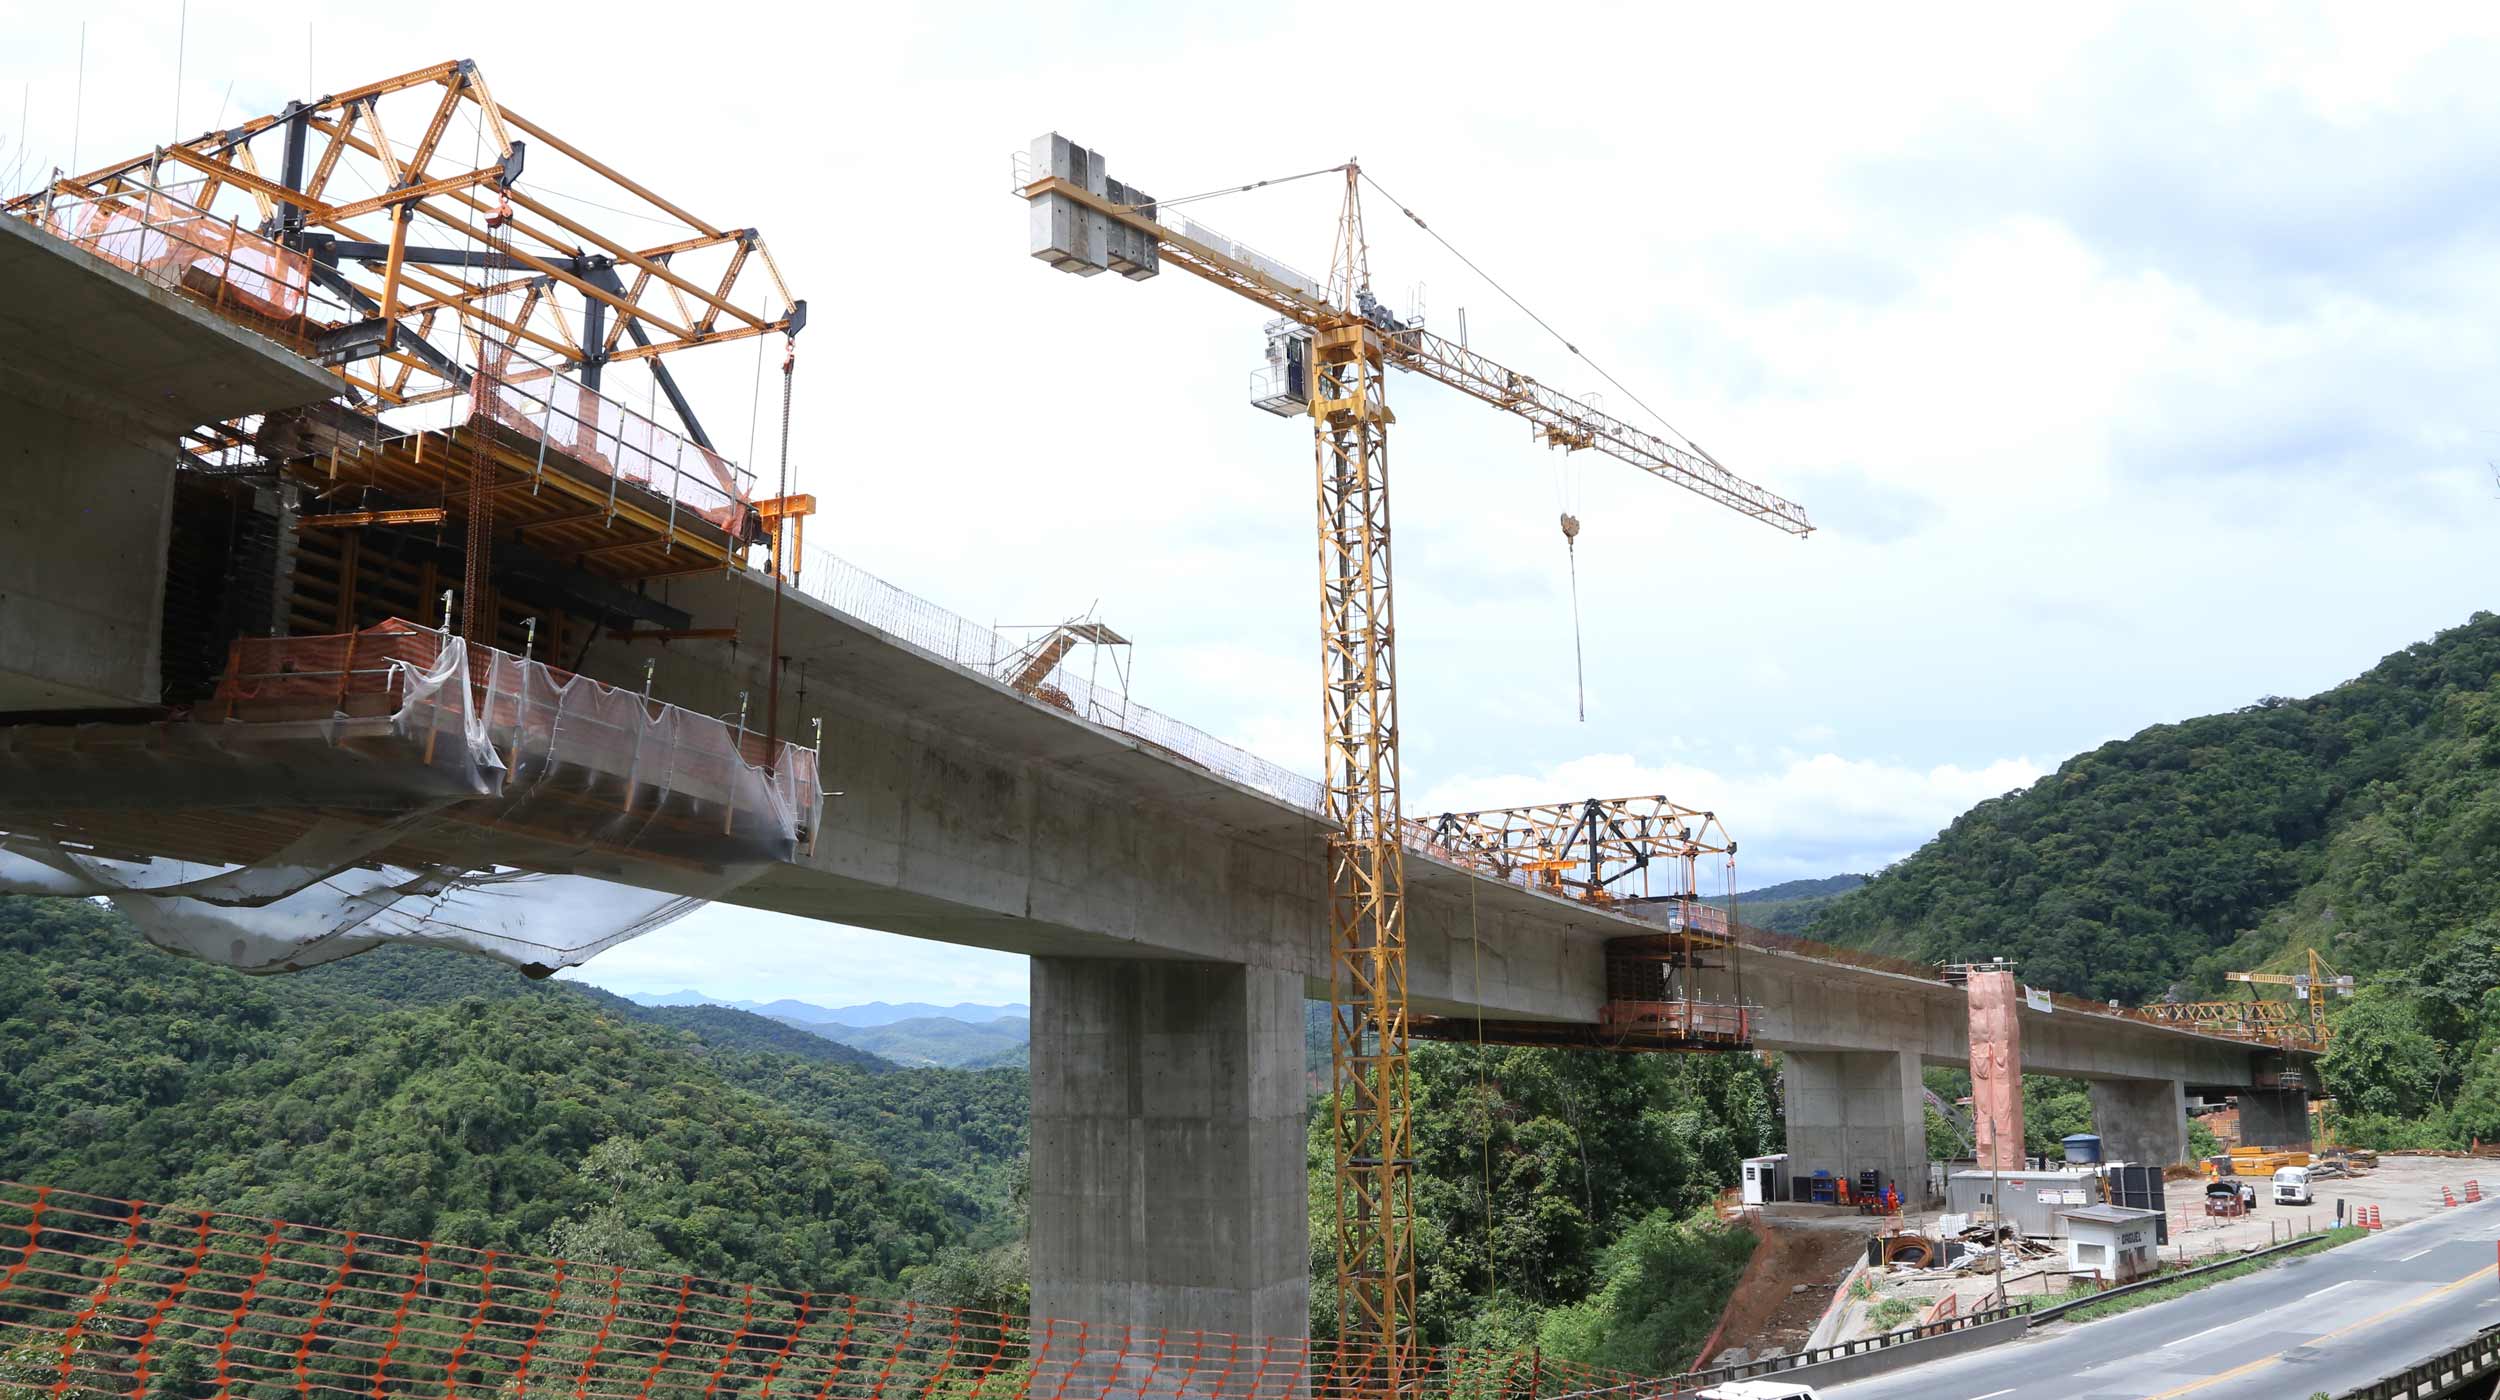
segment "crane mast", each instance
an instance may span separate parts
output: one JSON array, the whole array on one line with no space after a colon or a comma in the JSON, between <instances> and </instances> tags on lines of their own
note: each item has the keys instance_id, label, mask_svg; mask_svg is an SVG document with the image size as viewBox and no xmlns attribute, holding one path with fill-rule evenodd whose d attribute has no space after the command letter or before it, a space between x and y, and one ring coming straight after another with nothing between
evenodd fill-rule
<instances>
[{"instance_id":1,"label":"crane mast","mask_svg":"<svg viewBox=\"0 0 2500 1400\"><path fill-rule=\"evenodd\" d=\"M1671 444L1386 313L1370 295L1358 167L1350 161L1327 287L1185 219L1167 220L1147 194L1108 178L1102 156L1051 134L1018 158L1014 192L1031 204L1033 255L1080 276L1115 269L1132 281L1154 276L1165 260L1273 311L1304 346L1279 393L1257 403L1273 412L1307 412L1314 427L1321 602L1324 814L1335 826L1328 838L1335 1253L1342 1392L1370 1397L1402 1396L1417 1380L1409 1024L1389 487L1387 370L1414 371L1529 420L1540 440L1565 450L1597 449L1800 537L1811 530L1802 508L1730 473L1705 454Z\"/></svg>"},{"instance_id":2,"label":"crane mast","mask_svg":"<svg viewBox=\"0 0 2500 1400\"><path fill-rule=\"evenodd\" d=\"M1412 1372L1414 1273L1403 862L1391 575L1386 386L1382 332L1352 309L1369 290L1356 172L1350 164L1331 281L1337 313L1313 336L1310 414L1314 424L1322 605L1324 815L1337 825L1329 836L1334 1184L1339 1337L1376 1339L1367 1375L1350 1378L1368 1394L1400 1394Z\"/></svg>"}]
</instances>

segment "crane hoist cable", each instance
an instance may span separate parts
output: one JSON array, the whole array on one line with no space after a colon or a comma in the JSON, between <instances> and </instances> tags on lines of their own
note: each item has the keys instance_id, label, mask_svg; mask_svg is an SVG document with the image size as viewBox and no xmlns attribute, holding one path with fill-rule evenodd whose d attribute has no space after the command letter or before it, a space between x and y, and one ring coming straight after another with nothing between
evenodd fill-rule
<instances>
[{"instance_id":1,"label":"crane hoist cable","mask_svg":"<svg viewBox=\"0 0 2500 1400\"><path fill-rule=\"evenodd\" d=\"M1580 610L1576 579L1576 539L1581 527L1580 518L1566 510L1560 516L1561 530L1566 542L1570 587L1575 663L1575 682L1578 700L1578 719L1585 724L1585 678Z\"/></svg>"},{"instance_id":2,"label":"crane hoist cable","mask_svg":"<svg viewBox=\"0 0 2500 1400\"><path fill-rule=\"evenodd\" d=\"M1493 1239L1494 1208L1491 1165L1492 1099L1485 1072L1486 1043L1477 884L1469 880L1470 938L1474 970L1477 1095L1480 1118L1480 1158L1483 1243L1488 1297L1497 1309L1499 1302L1498 1274Z\"/></svg>"}]
</instances>

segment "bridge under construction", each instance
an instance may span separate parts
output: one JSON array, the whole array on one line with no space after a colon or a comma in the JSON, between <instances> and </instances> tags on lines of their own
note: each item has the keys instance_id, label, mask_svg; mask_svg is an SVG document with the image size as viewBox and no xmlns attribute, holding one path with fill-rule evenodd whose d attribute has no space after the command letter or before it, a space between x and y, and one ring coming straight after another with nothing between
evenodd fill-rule
<instances>
[{"instance_id":1,"label":"bridge under construction","mask_svg":"<svg viewBox=\"0 0 2500 1400\"><path fill-rule=\"evenodd\" d=\"M1115 629L1088 617L1005 638L797 544L814 499L725 456L670 363L748 339L776 345L786 406L807 317L758 230L708 221L491 94L475 65L455 61L328 96L69 177L6 204L0 228L0 408L20 510L0 534L0 891L107 896L160 944L254 971L284 972L404 939L449 944L552 972L713 900L1032 956L1034 1312L1044 1317L1269 1338L1308 1330L1302 1003L1335 1005L1340 1232L1344 1389L1406 1391L1434 1365L1405 1324L1404 1045L1420 1035L1622 1051L1782 1051L1789 1144L1798 1169L1925 1183L1923 1065L1973 1062L1967 993L1929 969L1762 934L1703 896L1706 872L1732 893L1736 845L1716 814L1642 796L1410 819L1397 805L1387 594L1383 371L1395 366L1527 418L1553 447L1603 450L1760 520L1803 531L1802 510L1370 304L1349 164L1346 260L1325 287L1103 179L1098 158L1048 137L1020 187L1057 267L1141 274L1166 258L1278 312L1270 400L1312 415L1333 496L1325 777L1312 781L1131 701ZM2090 1078L2113 1155L2179 1161L2189 1092L2236 1094L2251 1138L2305 1140L2308 1049L2045 998L2003 1007L2031 1070ZM593 213L613 203L680 226L659 244L603 234Z\"/></svg>"}]
</instances>

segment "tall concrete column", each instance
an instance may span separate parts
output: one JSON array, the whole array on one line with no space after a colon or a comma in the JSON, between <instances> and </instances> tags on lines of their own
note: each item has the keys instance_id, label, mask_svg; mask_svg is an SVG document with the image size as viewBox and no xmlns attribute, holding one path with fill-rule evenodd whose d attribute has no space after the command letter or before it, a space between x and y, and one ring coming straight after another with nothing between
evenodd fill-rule
<instances>
[{"instance_id":1,"label":"tall concrete column","mask_svg":"<svg viewBox=\"0 0 2500 1400\"><path fill-rule=\"evenodd\" d=\"M2243 1145L2307 1149L2311 1145L2312 1137L2307 1092L2301 1089L2245 1090L2237 1094L2239 1139Z\"/></svg>"},{"instance_id":2,"label":"tall concrete column","mask_svg":"<svg viewBox=\"0 0 2500 1400\"><path fill-rule=\"evenodd\" d=\"M1919 1203L1926 1193L1927 1157L1920 1056L1905 1052L1788 1051L1782 1057L1787 1142L1793 1175L1809 1175L1819 1170L1854 1181L1859 1172L1874 1168L1899 1189L1906 1200Z\"/></svg>"},{"instance_id":3,"label":"tall concrete column","mask_svg":"<svg viewBox=\"0 0 2500 1400\"><path fill-rule=\"evenodd\" d=\"M2093 1079L2089 1085L2097 1131L2107 1160L2162 1166L2187 1161L2185 1085L2177 1080Z\"/></svg>"},{"instance_id":4,"label":"tall concrete column","mask_svg":"<svg viewBox=\"0 0 2500 1400\"><path fill-rule=\"evenodd\" d=\"M1031 1304L1034 1317L1257 1335L1301 1336L1308 1332L1309 1251L1302 974L1212 964L1036 957L1031 960Z\"/></svg>"}]
</instances>

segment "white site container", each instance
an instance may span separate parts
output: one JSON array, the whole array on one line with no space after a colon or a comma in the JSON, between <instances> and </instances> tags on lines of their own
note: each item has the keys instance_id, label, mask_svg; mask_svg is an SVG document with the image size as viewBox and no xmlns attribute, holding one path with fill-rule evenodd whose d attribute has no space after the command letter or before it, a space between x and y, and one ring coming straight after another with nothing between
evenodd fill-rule
<instances>
[{"instance_id":1,"label":"white site container","mask_svg":"<svg viewBox=\"0 0 2500 1400\"><path fill-rule=\"evenodd\" d=\"M1745 1159L1742 1164L1742 1202L1747 1205L1758 1205L1789 1200L1792 1194L1788 1166L1790 1159L1788 1153Z\"/></svg>"}]
</instances>

